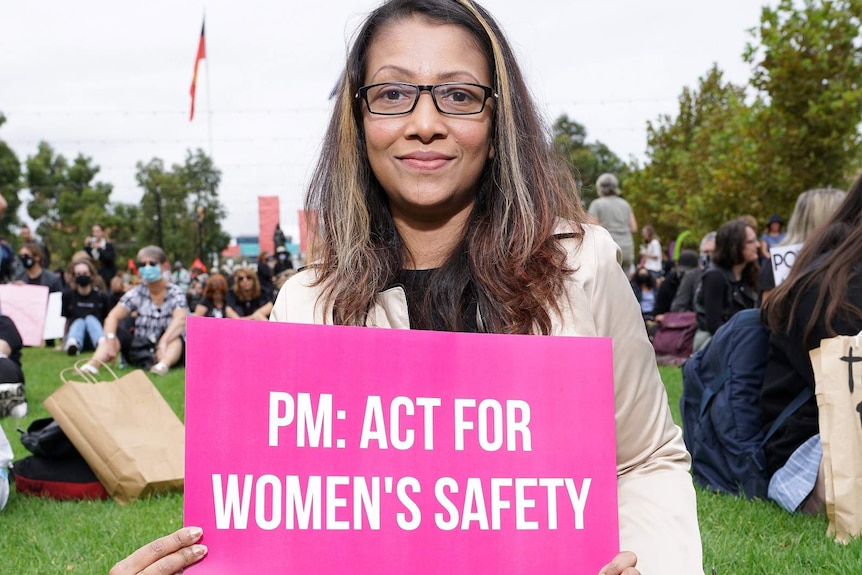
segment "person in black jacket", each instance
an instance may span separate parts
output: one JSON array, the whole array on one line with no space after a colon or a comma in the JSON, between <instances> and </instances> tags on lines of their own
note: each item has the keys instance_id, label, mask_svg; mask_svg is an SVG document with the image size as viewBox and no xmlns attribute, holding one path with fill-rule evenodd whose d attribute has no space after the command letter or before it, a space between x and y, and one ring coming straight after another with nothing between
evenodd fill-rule
<instances>
[{"instance_id":1,"label":"person in black jacket","mask_svg":"<svg viewBox=\"0 0 862 575\"><path fill-rule=\"evenodd\" d=\"M785 407L806 387L815 390L815 382L808 351L820 347L820 340L839 335L857 335L862 329L862 177L860 175L843 201L824 225L816 229L807 239L786 280L772 292L763 309L762 318L771 332L769 356L761 394L761 405L764 428L770 427ZM816 398L812 395L808 401L787 418L765 445L767 471L770 477L769 496L788 511L801 510L810 513L822 513L825 509L825 492Z\"/></svg>"},{"instance_id":2,"label":"person in black jacket","mask_svg":"<svg viewBox=\"0 0 862 575\"><path fill-rule=\"evenodd\" d=\"M710 266L705 269L701 277L695 296L695 309L697 316L697 332L694 344L695 352L703 347L719 327L738 311L755 307L757 303L757 286L759 275L758 253L759 243L755 230L741 220L734 220L723 225L716 234L716 245Z\"/></svg>"}]
</instances>

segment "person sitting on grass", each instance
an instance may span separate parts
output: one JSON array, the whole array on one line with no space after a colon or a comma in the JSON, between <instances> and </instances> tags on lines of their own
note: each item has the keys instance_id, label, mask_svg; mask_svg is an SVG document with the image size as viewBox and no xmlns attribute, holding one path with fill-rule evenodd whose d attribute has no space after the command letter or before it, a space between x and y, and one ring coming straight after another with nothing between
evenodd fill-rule
<instances>
[{"instance_id":1,"label":"person sitting on grass","mask_svg":"<svg viewBox=\"0 0 862 575\"><path fill-rule=\"evenodd\" d=\"M196 305L194 309L193 315L206 317L240 319L240 317L233 308L227 305L227 299L228 287L227 280L222 274L216 273L210 276L203 289L202 297Z\"/></svg>"},{"instance_id":2,"label":"person sitting on grass","mask_svg":"<svg viewBox=\"0 0 862 575\"><path fill-rule=\"evenodd\" d=\"M103 323L109 308L107 294L94 285L94 281L98 276L94 266L88 258L75 261L70 267L68 272L72 280L71 286L64 290L62 298L62 314L66 319L66 335L64 343L64 349L69 355L74 356L84 349L95 349L103 335Z\"/></svg>"},{"instance_id":3,"label":"person sitting on grass","mask_svg":"<svg viewBox=\"0 0 862 575\"><path fill-rule=\"evenodd\" d=\"M165 281L161 271L162 265L167 259L164 251L156 245L142 248L137 255L137 268L142 282L124 294L117 305L111 310L104 322L104 338L99 343L92 359L80 369L95 375L100 364L114 361L120 351L129 364L149 367L150 372L157 375L165 375L170 367L182 362L184 355L184 333L188 309L185 295L180 288ZM137 357L130 357L130 352L148 340L155 348L149 361ZM121 327L121 323L131 314L135 314L134 335L128 330ZM152 363L151 367L147 366L148 361Z\"/></svg>"},{"instance_id":4,"label":"person sitting on grass","mask_svg":"<svg viewBox=\"0 0 862 575\"><path fill-rule=\"evenodd\" d=\"M242 319L258 320L265 321L269 319L269 315L273 305L271 301L261 289L256 271L250 268L239 268L234 274L233 290L228 303L229 307Z\"/></svg>"}]
</instances>

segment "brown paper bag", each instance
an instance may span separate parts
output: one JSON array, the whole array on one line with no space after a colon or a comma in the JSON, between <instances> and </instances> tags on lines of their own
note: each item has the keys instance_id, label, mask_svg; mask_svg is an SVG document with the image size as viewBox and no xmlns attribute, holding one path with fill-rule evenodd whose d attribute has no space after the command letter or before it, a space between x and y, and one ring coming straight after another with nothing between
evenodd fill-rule
<instances>
[{"instance_id":1,"label":"brown paper bag","mask_svg":"<svg viewBox=\"0 0 862 575\"><path fill-rule=\"evenodd\" d=\"M114 381L93 383L68 380L61 374L64 384L45 400L44 405L93 470L108 492L120 503L126 503L154 493L182 490L184 475L184 426L144 372L138 369Z\"/></svg>"},{"instance_id":2,"label":"brown paper bag","mask_svg":"<svg viewBox=\"0 0 862 575\"><path fill-rule=\"evenodd\" d=\"M828 534L834 536L837 541L845 543L862 532L862 336L840 336L821 341L821 347L810 353L815 378L825 480L826 510L829 521Z\"/></svg>"}]
</instances>

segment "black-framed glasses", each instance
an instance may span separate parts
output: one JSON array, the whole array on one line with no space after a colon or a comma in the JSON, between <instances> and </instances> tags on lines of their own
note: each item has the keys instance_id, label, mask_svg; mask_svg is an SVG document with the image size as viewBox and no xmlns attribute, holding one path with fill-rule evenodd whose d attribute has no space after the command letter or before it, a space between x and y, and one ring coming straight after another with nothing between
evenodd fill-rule
<instances>
[{"instance_id":1,"label":"black-framed glasses","mask_svg":"<svg viewBox=\"0 0 862 575\"><path fill-rule=\"evenodd\" d=\"M146 261L144 262L137 262L137 266L138 268L147 267L159 267L160 264L158 262L150 261Z\"/></svg>"},{"instance_id":2,"label":"black-framed glasses","mask_svg":"<svg viewBox=\"0 0 862 575\"><path fill-rule=\"evenodd\" d=\"M387 82L373 84L359 88L354 98L364 100L370 113L378 115L402 115L411 113L415 109L422 91L429 92L437 109L441 114L452 115L474 115L483 112L487 99L499 97L491 88L478 84L462 82L449 82L432 85L419 85L403 82Z\"/></svg>"}]
</instances>

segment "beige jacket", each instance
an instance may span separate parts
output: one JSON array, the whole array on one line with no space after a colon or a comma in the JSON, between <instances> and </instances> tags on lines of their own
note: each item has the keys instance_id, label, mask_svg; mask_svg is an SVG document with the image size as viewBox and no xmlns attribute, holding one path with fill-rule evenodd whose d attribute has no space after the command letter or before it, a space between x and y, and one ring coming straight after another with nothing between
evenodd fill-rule
<instances>
[{"instance_id":1,"label":"beige jacket","mask_svg":"<svg viewBox=\"0 0 862 575\"><path fill-rule=\"evenodd\" d=\"M702 573L702 548L697 520L695 493L689 472L690 462L679 428L673 423L665 390L659 375L652 346L647 337L639 307L628 281L619 264L620 252L607 231L599 226L586 225L583 241L562 240L569 250L568 266L577 271L569 278L568 300L561 305L562 314L553 317L553 335L609 337L613 338L617 445L618 496L621 549L634 551L638 557L638 567L643 575L690 575ZM280 290L270 320L300 323L332 323L332 312L317 301L322 289L309 286L315 276L313 269L307 269L292 277ZM397 287L380 293L368 317L369 327L410 328L404 291ZM563 226L558 232L568 232Z\"/></svg>"}]
</instances>

